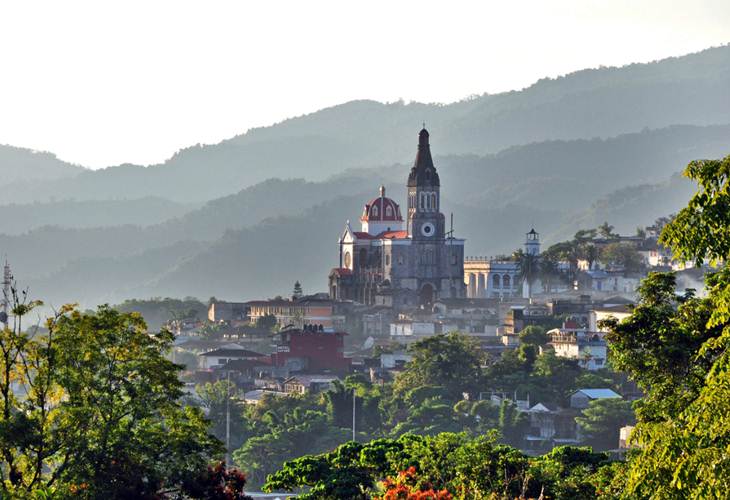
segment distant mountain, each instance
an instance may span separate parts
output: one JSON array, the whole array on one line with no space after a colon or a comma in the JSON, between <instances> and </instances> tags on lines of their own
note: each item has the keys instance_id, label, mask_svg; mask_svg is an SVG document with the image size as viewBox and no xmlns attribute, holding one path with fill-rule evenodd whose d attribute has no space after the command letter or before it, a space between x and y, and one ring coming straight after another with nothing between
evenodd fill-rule
<instances>
[{"instance_id":1,"label":"distant mountain","mask_svg":"<svg viewBox=\"0 0 730 500\"><path fill-rule=\"evenodd\" d=\"M512 146L552 140L590 139L677 125L707 125L728 123L730 108L730 45L652 63L580 71L555 79L544 79L523 90L479 97L446 105L396 102L385 104L369 101L354 101L258 129L215 145L189 147L179 152L163 164L147 167L128 165L84 172L72 179L17 184L7 194L4 202L20 202L55 198L96 199L160 196L183 202L204 201L231 194L271 177L323 180L346 169L407 162L412 158L418 125L425 120L438 144L436 151L442 155L491 154Z\"/></svg>"},{"instance_id":2,"label":"distant mountain","mask_svg":"<svg viewBox=\"0 0 730 500\"><path fill-rule=\"evenodd\" d=\"M657 217L669 215L677 212L686 205L689 199L696 190L696 185L678 173L666 181L654 184L646 184L628 187L618 190L598 200L585 210L563 221L560 228L549 236L553 241L568 238L580 228L594 228L606 221L615 226L615 230L623 234L633 234L637 227L644 227L651 224Z\"/></svg>"},{"instance_id":3,"label":"distant mountain","mask_svg":"<svg viewBox=\"0 0 730 500\"><path fill-rule=\"evenodd\" d=\"M40 181L46 181L72 178L87 170L82 167L61 161L52 153L36 151L29 149L0 144L0 187L17 182Z\"/></svg>"},{"instance_id":4,"label":"distant mountain","mask_svg":"<svg viewBox=\"0 0 730 500\"><path fill-rule=\"evenodd\" d=\"M102 200L80 201L70 200L40 203L0 205L1 230L3 234L20 234L48 225L70 228L91 228L124 225L148 226L161 223L184 214L198 208L199 204L184 204L157 197L149 197L133 200Z\"/></svg>"},{"instance_id":5,"label":"distant mountain","mask_svg":"<svg viewBox=\"0 0 730 500\"><path fill-rule=\"evenodd\" d=\"M378 184L385 183L388 195L403 202L408 164L376 169L354 170L319 183L300 180L270 180L207 204L182 216L145 228L128 226L87 229L40 228L20 236L0 236L0 248L7 252L17 274L41 297L57 302L70 299L90 305L103 300L117 303L127 297L210 295L231 300L286 293L296 278L312 291L325 289L328 270L337 262L336 242L348 218L356 228L363 204L376 195ZM443 191L442 206L445 214L453 213L456 235L467 238L466 255L491 255L510 252L521 245L526 231L533 227L542 233L545 245L572 236L578 228L590 228L607 220L625 233L684 206L694 187L676 174L692 159L720 157L730 152L724 137L730 137L730 126L687 127L681 126L599 140L553 141L512 148L496 155L436 157Z\"/></svg>"}]
</instances>

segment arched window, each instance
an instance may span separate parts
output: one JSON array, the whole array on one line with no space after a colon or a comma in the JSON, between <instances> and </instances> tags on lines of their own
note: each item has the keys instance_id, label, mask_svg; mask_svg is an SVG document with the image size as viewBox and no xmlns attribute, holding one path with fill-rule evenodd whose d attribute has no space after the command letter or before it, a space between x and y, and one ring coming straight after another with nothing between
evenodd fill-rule
<instances>
[{"instance_id":1,"label":"arched window","mask_svg":"<svg viewBox=\"0 0 730 500\"><path fill-rule=\"evenodd\" d=\"M419 197L420 199L420 208L423 209L425 208L425 205L424 194L422 193L421 192Z\"/></svg>"},{"instance_id":2,"label":"arched window","mask_svg":"<svg viewBox=\"0 0 730 500\"><path fill-rule=\"evenodd\" d=\"M386 205L385 214L386 217L392 217L393 215L393 210L391 206L392 205Z\"/></svg>"},{"instance_id":3,"label":"arched window","mask_svg":"<svg viewBox=\"0 0 730 500\"><path fill-rule=\"evenodd\" d=\"M378 215L378 209L377 205L373 205L371 209L371 216L373 217L377 217Z\"/></svg>"},{"instance_id":4,"label":"arched window","mask_svg":"<svg viewBox=\"0 0 730 500\"><path fill-rule=\"evenodd\" d=\"M503 284L505 288L509 288L511 285L511 280L510 275L504 275L503 278Z\"/></svg>"},{"instance_id":5,"label":"arched window","mask_svg":"<svg viewBox=\"0 0 730 500\"><path fill-rule=\"evenodd\" d=\"M494 288L499 288L501 287L500 280L501 282L499 274L498 276L496 273L492 278L492 283Z\"/></svg>"},{"instance_id":6,"label":"arched window","mask_svg":"<svg viewBox=\"0 0 730 500\"><path fill-rule=\"evenodd\" d=\"M426 208L429 209L431 208L431 199L427 192L426 194Z\"/></svg>"},{"instance_id":7,"label":"arched window","mask_svg":"<svg viewBox=\"0 0 730 500\"><path fill-rule=\"evenodd\" d=\"M431 206L434 210L437 209L436 193L432 193L431 196Z\"/></svg>"},{"instance_id":8,"label":"arched window","mask_svg":"<svg viewBox=\"0 0 730 500\"><path fill-rule=\"evenodd\" d=\"M386 254L385 259L385 265L388 266L390 265L390 255L388 254Z\"/></svg>"}]
</instances>

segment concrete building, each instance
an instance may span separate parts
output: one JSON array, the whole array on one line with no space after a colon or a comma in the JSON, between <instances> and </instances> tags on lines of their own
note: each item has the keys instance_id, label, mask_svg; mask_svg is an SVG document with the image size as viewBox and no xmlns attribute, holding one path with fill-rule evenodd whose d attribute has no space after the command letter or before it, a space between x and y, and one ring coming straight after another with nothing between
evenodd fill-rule
<instances>
[{"instance_id":1,"label":"concrete building","mask_svg":"<svg viewBox=\"0 0 730 500\"><path fill-rule=\"evenodd\" d=\"M520 263L513 259L503 258L467 257L464 262L464 277L468 298L500 298L500 299L529 296L527 285L520 280ZM540 253L540 243L539 234L533 229L526 234L523 250L525 254L537 257ZM532 284L533 288L538 285L537 281Z\"/></svg>"}]
</instances>

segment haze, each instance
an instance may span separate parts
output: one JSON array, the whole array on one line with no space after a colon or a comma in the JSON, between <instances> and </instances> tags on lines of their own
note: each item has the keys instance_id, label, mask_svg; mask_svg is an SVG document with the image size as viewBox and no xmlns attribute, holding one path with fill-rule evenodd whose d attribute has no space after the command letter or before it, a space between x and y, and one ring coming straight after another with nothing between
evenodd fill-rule
<instances>
[{"instance_id":1,"label":"haze","mask_svg":"<svg viewBox=\"0 0 730 500\"><path fill-rule=\"evenodd\" d=\"M582 68L642 62L695 51L730 42L730 4L726 0L673 2L599 1L576 0L556 2L140 2L19 2L0 6L0 143L52 151L62 159L95 168L127 162L150 165L162 161L179 149L196 143L213 143L263 125L353 99L404 100L451 102L476 93L493 93L525 87L542 77L562 75Z\"/></svg>"}]
</instances>

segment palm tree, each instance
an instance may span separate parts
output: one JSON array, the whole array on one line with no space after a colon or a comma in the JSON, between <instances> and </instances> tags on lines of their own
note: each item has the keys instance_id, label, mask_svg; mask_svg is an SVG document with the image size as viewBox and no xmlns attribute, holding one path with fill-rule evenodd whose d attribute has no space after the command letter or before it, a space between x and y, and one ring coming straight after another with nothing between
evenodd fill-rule
<instances>
[{"instance_id":1,"label":"palm tree","mask_svg":"<svg viewBox=\"0 0 730 500\"><path fill-rule=\"evenodd\" d=\"M519 279L526 287L526 298L530 298L532 285L535 282L539 275L539 256L529 253L527 253L520 249L514 253L514 257L517 261L519 265Z\"/></svg>"}]
</instances>

